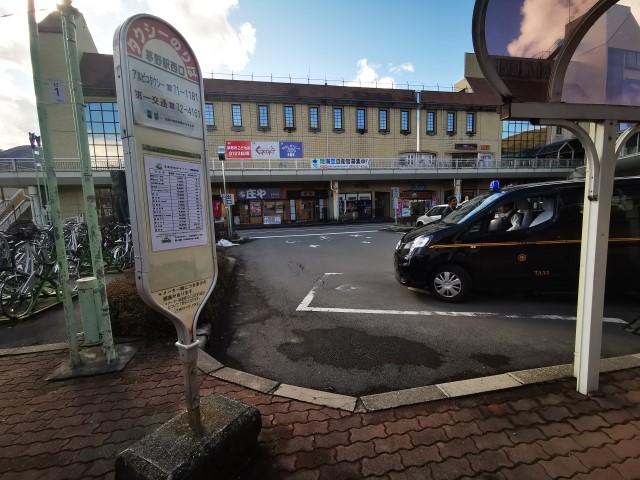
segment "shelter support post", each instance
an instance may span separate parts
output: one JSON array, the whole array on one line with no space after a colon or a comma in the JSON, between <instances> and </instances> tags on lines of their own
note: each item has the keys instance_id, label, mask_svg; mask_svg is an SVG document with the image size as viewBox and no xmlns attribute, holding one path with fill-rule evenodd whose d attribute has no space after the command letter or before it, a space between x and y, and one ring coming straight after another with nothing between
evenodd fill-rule
<instances>
[{"instance_id":1,"label":"shelter support post","mask_svg":"<svg viewBox=\"0 0 640 480\"><path fill-rule=\"evenodd\" d=\"M587 184L585 189L579 281L579 290L574 361L574 375L577 379L577 390L584 395L597 390L599 380L607 258L609 238L610 200L612 195L616 156L616 121L607 120L602 122L596 122L591 125L590 135L594 144L596 158L589 159L587 163Z\"/></svg>"}]
</instances>

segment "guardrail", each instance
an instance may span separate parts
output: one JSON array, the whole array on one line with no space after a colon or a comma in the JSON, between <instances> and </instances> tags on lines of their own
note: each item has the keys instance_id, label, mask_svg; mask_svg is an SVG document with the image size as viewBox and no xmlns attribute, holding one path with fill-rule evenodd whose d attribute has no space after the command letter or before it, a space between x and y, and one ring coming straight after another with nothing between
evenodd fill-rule
<instances>
[{"instance_id":1,"label":"guardrail","mask_svg":"<svg viewBox=\"0 0 640 480\"><path fill-rule=\"evenodd\" d=\"M523 169L528 170L553 169L571 170L584 165L584 159L529 158L507 159L445 159L439 158L415 160L370 158L367 162L367 168L358 165L358 170L364 171L371 170L381 170L416 169L437 172L441 170L448 171L497 170L504 170ZM312 166L312 158L300 159L228 159L224 161L224 167L227 171L232 170L266 170L285 171L289 170L300 171L318 170L319 168ZM0 174L10 172L27 172L36 171L34 159L0 159ZM93 171L124 170L124 159L102 158L92 158ZM80 161L76 158L60 158L54 160L56 172L80 172ZM222 170L222 162L217 159L211 159L211 166L213 170ZM38 165L38 172L43 172L42 166Z\"/></svg>"}]
</instances>

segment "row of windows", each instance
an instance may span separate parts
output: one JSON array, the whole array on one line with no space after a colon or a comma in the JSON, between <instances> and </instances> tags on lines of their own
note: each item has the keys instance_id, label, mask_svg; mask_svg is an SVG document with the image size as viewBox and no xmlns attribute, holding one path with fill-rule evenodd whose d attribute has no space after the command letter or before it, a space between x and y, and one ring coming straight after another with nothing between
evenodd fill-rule
<instances>
[{"instance_id":1,"label":"row of windows","mask_svg":"<svg viewBox=\"0 0 640 480\"><path fill-rule=\"evenodd\" d=\"M258 105L258 128L262 130L270 130L269 105ZM313 131L320 131L320 122L319 107L311 105L308 109L309 119L309 129ZM284 115L284 129L290 131L295 130L295 120L294 107L286 104L283 111ZM367 133L367 126L366 109L358 107L356 111L356 130L360 133ZM242 106L238 104L231 104L232 128L243 128L242 113ZM344 131L343 112L343 107L333 107L333 131ZM389 132L389 111L385 109L378 109L378 131L383 132ZM427 111L426 133L432 135L437 134L437 111ZM456 134L457 112L449 111L446 115L446 133L450 135ZM466 135L472 135L476 133L476 112L466 112ZM410 112L403 109L400 113L400 127L401 133L410 133ZM207 127L215 127L214 105L210 103L205 103L205 119Z\"/></svg>"}]
</instances>

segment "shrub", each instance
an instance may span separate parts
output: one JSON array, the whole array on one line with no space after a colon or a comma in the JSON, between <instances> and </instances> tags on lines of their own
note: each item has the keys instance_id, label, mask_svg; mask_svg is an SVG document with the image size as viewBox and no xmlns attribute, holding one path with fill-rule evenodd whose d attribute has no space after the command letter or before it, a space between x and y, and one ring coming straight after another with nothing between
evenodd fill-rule
<instances>
[{"instance_id":1,"label":"shrub","mask_svg":"<svg viewBox=\"0 0 640 480\"><path fill-rule=\"evenodd\" d=\"M138 294L135 283L135 269L130 269L108 283L107 290L112 331L114 336L176 337L176 331L171 321L145 304ZM218 316L233 277L229 269L229 260L224 252L218 249L216 253L218 262L219 276L214 290L202 310L198 323L199 327L207 323L213 323Z\"/></svg>"}]
</instances>

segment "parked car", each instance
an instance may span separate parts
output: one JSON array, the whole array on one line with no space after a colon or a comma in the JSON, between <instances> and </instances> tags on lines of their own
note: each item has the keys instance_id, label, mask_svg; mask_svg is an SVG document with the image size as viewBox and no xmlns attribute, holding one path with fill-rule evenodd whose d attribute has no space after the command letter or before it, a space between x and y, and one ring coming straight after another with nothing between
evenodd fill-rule
<instances>
[{"instance_id":1,"label":"parked car","mask_svg":"<svg viewBox=\"0 0 640 480\"><path fill-rule=\"evenodd\" d=\"M447 203L442 205L437 205L428 210L425 214L419 217L416 221L416 227L420 227L436 221L440 219L443 211L447 208Z\"/></svg>"},{"instance_id":2,"label":"parked car","mask_svg":"<svg viewBox=\"0 0 640 480\"><path fill-rule=\"evenodd\" d=\"M414 229L403 236L396 247L394 255L395 277L402 285L429 289L435 298L448 302L460 302L473 290L508 289L531 292L574 292L578 289L585 181L560 181L516 186L493 190L472 199L439 221ZM640 265L640 177L615 178L611 207L607 269L607 286L618 291L630 291L640 294L637 278ZM520 217L516 228L502 217L503 206L515 209Z\"/></svg>"}]
</instances>

